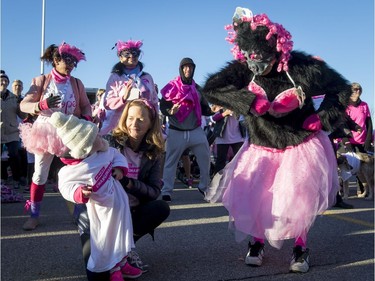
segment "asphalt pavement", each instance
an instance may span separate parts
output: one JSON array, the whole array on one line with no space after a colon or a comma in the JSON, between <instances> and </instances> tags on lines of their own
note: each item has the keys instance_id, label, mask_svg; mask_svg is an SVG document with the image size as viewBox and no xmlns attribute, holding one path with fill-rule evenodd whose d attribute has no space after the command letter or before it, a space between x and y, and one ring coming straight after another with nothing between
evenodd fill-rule
<instances>
[{"instance_id":1,"label":"asphalt pavement","mask_svg":"<svg viewBox=\"0 0 375 281\"><path fill-rule=\"evenodd\" d=\"M149 272L136 279L142 281L191 281L296 280L343 281L347 280L374 281L374 201L357 198L355 194L355 188L351 188L351 196L346 202L354 205L354 209L331 208L323 215L318 217L309 234L308 246L310 250L310 272L303 274L289 273L289 264L292 252L293 240L287 240L279 251L266 243L264 263L261 267L256 268L245 265L244 260L247 250L247 241L236 243L233 234L228 231L228 214L221 204L206 203L196 188L189 189L177 181L170 205L172 214L155 232L155 241L149 236L143 237L137 244L137 251L144 262L149 264ZM23 203L9 203L1 205L1 280L8 281L86 280L80 242L76 227L73 223L67 204L59 193L54 192L52 188L48 187L44 199L41 212L41 224L35 231L27 232L22 230L22 226L28 216L23 213Z\"/></svg>"}]
</instances>

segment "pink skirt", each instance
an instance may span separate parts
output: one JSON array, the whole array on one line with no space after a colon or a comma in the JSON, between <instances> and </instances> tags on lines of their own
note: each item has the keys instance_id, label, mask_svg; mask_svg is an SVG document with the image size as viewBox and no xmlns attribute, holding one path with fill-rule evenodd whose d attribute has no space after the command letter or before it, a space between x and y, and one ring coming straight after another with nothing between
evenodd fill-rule
<instances>
[{"instance_id":1,"label":"pink skirt","mask_svg":"<svg viewBox=\"0 0 375 281\"><path fill-rule=\"evenodd\" d=\"M24 146L28 152L35 154L43 154L47 153L60 156L69 149L62 143L61 138L57 135L56 130L47 120L51 117L42 116L38 116L37 120L33 123L21 123L19 126L20 133L20 137Z\"/></svg>"},{"instance_id":2,"label":"pink skirt","mask_svg":"<svg viewBox=\"0 0 375 281\"><path fill-rule=\"evenodd\" d=\"M319 132L298 146L288 147L284 150L273 149L245 143L232 161L220 172L215 176L210 185L206 199L212 202L222 202L229 213L229 228L235 232L237 241L242 241L249 235L259 238L267 239L273 247L281 248L283 240L300 237L305 238L317 215L321 214L335 203L336 194L339 189L336 158L330 140L324 132Z\"/></svg>"}]
</instances>

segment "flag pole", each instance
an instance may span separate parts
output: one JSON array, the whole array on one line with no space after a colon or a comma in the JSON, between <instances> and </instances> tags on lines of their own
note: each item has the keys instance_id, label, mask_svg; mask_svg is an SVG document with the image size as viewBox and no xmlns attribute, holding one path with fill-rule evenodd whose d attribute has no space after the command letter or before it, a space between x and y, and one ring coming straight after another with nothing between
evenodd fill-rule
<instances>
[{"instance_id":1,"label":"flag pole","mask_svg":"<svg viewBox=\"0 0 375 281\"><path fill-rule=\"evenodd\" d=\"M45 0L42 0L42 27L41 50L41 55L42 57L44 52L45 36ZM45 61L41 60L41 74L44 74L44 62Z\"/></svg>"}]
</instances>

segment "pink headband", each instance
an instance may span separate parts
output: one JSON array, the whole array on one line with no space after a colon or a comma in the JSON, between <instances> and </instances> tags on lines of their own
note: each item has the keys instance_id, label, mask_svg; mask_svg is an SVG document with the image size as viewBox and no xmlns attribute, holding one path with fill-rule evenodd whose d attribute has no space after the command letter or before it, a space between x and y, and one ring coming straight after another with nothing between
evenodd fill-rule
<instances>
[{"instance_id":1,"label":"pink headband","mask_svg":"<svg viewBox=\"0 0 375 281\"><path fill-rule=\"evenodd\" d=\"M129 40L125 42L119 40L116 44L117 50L117 54L120 55L121 51L125 50L126 49L139 49L141 48L143 44L142 41L137 41Z\"/></svg>"},{"instance_id":2,"label":"pink headband","mask_svg":"<svg viewBox=\"0 0 375 281\"><path fill-rule=\"evenodd\" d=\"M58 48L59 54L61 55L64 53L70 54L71 55L78 60L76 61L78 62L81 60L86 60L85 55L81 50L64 42L62 42L62 43Z\"/></svg>"},{"instance_id":3,"label":"pink headband","mask_svg":"<svg viewBox=\"0 0 375 281\"><path fill-rule=\"evenodd\" d=\"M228 25L224 28L229 31L226 40L235 46L231 50L232 54L236 60L245 61L245 57L242 53L239 47L235 42L236 36L237 35L234 30L234 26L241 22L250 22L250 27L253 31L259 26L266 26L270 32L266 36L266 40L270 39L272 35L276 35L277 39L276 50L281 53L281 55L277 71L280 72L283 70L288 72L288 62L290 58L290 53L293 48L293 43L291 34L280 24L271 22L266 14L262 14L253 16L252 12L248 9L239 7L237 7L235 13L233 17L233 25Z\"/></svg>"}]
</instances>

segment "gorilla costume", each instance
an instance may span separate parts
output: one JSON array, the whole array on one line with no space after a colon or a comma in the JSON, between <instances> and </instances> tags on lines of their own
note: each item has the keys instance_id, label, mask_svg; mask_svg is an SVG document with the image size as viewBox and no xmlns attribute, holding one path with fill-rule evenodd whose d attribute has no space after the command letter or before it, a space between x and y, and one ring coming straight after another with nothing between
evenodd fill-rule
<instances>
[{"instance_id":1,"label":"gorilla costume","mask_svg":"<svg viewBox=\"0 0 375 281\"><path fill-rule=\"evenodd\" d=\"M203 88L203 95L210 103L222 106L244 116L249 134L248 140L230 163L214 177L206 198L211 202L222 201L229 212L230 228L235 232L237 241L241 241L251 235L256 243L249 242L249 251L245 259L246 264L259 266L262 262L264 243L266 239L273 247L280 248L284 239L295 239L294 258L290 266L290 271L307 272L309 268L308 263L307 234L316 217L334 204L336 195L339 188L336 159L328 134L345 125L348 120L345 111L351 92L351 87L348 81L319 58L292 49L291 35L279 24L271 22L265 14L253 15L249 9L237 8L233 18L233 24L225 28L229 30L227 40L235 46L231 50L235 59L218 72L209 76Z\"/></svg>"}]
</instances>

